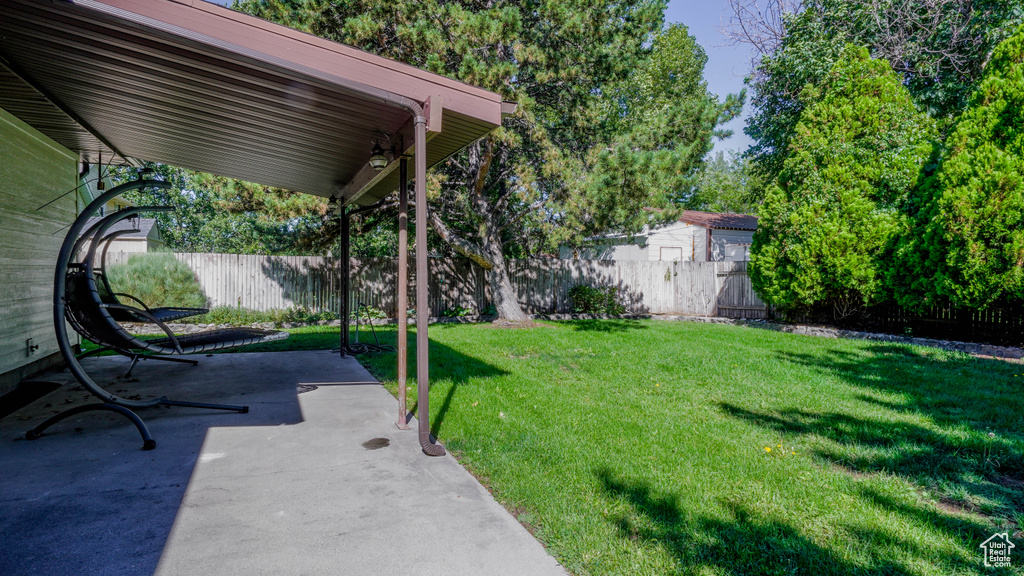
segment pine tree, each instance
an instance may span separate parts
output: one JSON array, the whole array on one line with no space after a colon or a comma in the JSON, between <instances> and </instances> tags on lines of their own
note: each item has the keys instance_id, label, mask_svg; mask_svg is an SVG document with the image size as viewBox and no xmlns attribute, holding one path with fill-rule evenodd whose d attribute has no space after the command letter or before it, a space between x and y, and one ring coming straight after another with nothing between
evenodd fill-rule
<instances>
[{"instance_id":1,"label":"pine tree","mask_svg":"<svg viewBox=\"0 0 1024 576\"><path fill-rule=\"evenodd\" d=\"M932 151L935 134L934 123L916 108L888 63L870 58L865 48L847 45L819 89L808 84L805 97L813 103L801 115L777 184L769 187L753 242L750 273L755 288L764 300L783 310L830 311L840 319L884 298L883 282L887 250L902 222L900 210L917 181L922 167Z\"/></svg>"},{"instance_id":2,"label":"pine tree","mask_svg":"<svg viewBox=\"0 0 1024 576\"><path fill-rule=\"evenodd\" d=\"M918 307L949 300L953 305L981 308L1000 302L1024 299L1024 26L996 48L982 80L947 141L937 170L917 196L913 206L913 225L900 243L898 258L890 274L899 302L907 307Z\"/></svg>"}]
</instances>

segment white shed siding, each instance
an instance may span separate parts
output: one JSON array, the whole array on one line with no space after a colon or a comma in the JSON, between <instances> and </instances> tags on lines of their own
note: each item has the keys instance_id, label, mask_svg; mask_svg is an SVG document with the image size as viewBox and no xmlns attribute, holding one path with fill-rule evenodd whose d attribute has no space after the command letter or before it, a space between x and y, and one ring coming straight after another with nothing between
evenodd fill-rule
<instances>
[{"instance_id":1,"label":"white shed siding","mask_svg":"<svg viewBox=\"0 0 1024 576\"><path fill-rule=\"evenodd\" d=\"M681 261L691 261L694 255L695 241L695 235L698 231L703 232L703 228L683 223L677 223L656 230L649 235L647 245L647 260L652 261L676 259L664 256L675 252L674 248L678 248L682 256Z\"/></svg>"},{"instance_id":2,"label":"white shed siding","mask_svg":"<svg viewBox=\"0 0 1024 576\"><path fill-rule=\"evenodd\" d=\"M708 261L707 254L707 238L708 236L706 228L694 226L694 262L704 262Z\"/></svg>"},{"instance_id":3,"label":"white shed siding","mask_svg":"<svg viewBox=\"0 0 1024 576\"><path fill-rule=\"evenodd\" d=\"M139 253L151 251L156 245L152 243L146 238L133 238L129 239L123 238L119 238L110 243L108 251L110 253L122 252L131 253ZM158 246L163 247L162 241Z\"/></svg>"},{"instance_id":4,"label":"white shed siding","mask_svg":"<svg viewBox=\"0 0 1024 576\"><path fill-rule=\"evenodd\" d=\"M618 240L613 240L578 249L578 258L571 247L561 246L559 250L560 259L599 260L647 260L647 248L643 244L644 238L639 236L632 240L625 238Z\"/></svg>"},{"instance_id":5,"label":"white shed siding","mask_svg":"<svg viewBox=\"0 0 1024 576\"><path fill-rule=\"evenodd\" d=\"M67 227L76 216L78 195L72 193L40 209L42 205L77 186L77 156L5 111L0 109L0 236L0 394L10 388L10 380L21 379L19 370L58 351L52 324L52 284L55 261ZM26 342L30 337L39 348L31 356L27 353Z\"/></svg>"}]
</instances>

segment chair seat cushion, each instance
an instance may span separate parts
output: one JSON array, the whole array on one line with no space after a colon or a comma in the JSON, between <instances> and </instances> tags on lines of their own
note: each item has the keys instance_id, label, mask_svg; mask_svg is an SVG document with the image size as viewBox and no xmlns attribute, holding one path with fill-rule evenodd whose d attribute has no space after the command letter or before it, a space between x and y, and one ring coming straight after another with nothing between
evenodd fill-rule
<instances>
[{"instance_id":1,"label":"chair seat cushion","mask_svg":"<svg viewBox=\"0 0 1024 576\"><path fill-rule=\"evenodd\" d=\"M178 336L177 339L185 354L202 353L252 344L286 339L290 335L286 332L278 332L246 327L214 330ZM170 347L174 345L168 337L164 339L146 341L147 343L157 346Z\"/></svg>"}]
</instances>

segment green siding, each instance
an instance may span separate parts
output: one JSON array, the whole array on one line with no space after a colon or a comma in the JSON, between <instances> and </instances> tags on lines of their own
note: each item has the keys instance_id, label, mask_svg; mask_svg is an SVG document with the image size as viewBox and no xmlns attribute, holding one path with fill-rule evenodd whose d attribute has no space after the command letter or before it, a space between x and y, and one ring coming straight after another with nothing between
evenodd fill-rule
<instances>
[{"instance_id":1,"label":"green siding","mask_svg":"<svg viewBox=\"0 0 1024 576\"><path fill-rule=\"evenodd\" d=\"M77 156L0 108L0 394L23 374L27 366L58 351L52 326L52 286L55 261L67 227L76 216L78 194L70 194L44 208L39 207L77 185ZM31 357L26 354L26 341L30 337L40 347Z\"/></svg>"}]
</instances>

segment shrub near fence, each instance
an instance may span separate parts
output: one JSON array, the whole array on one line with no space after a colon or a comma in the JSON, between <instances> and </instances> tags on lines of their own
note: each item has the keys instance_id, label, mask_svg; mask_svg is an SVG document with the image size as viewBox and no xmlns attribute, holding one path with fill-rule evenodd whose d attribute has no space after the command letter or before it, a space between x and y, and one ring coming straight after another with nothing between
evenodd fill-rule
<instances>
[{"instance_id":1,"label":"shrub near fence","mask_svg":"<svg viewBox=\"0 0 1024 576\"><path fill-rule=\"evenodd\" d=\"M509 261L511 280L526 312L536 314L573 312L573 303L568 291L574 286L617 287L619 300L628 313L676 314L754 318L766 318L766 308L753 291L747 278L745 262L724 262L704 263L534 259ZM303 307L313 311L338 311L338 259L318 257L180 253L175 256L191 267L210 300L210 307L229 306L263 311L293 307ZM431 315L440 316L444 311L461 308L475 312L486 310L491 304L489 290L482 270L461 259L431 258L429 304ZM392 259L352 259L352 306L362 303L383 310L393 318L396 313L397 262ZM415 269L410 265L410 307L415 308ZM113 253L108 259L114 263L127 256Z\"/></svg>"}]
</instances>

